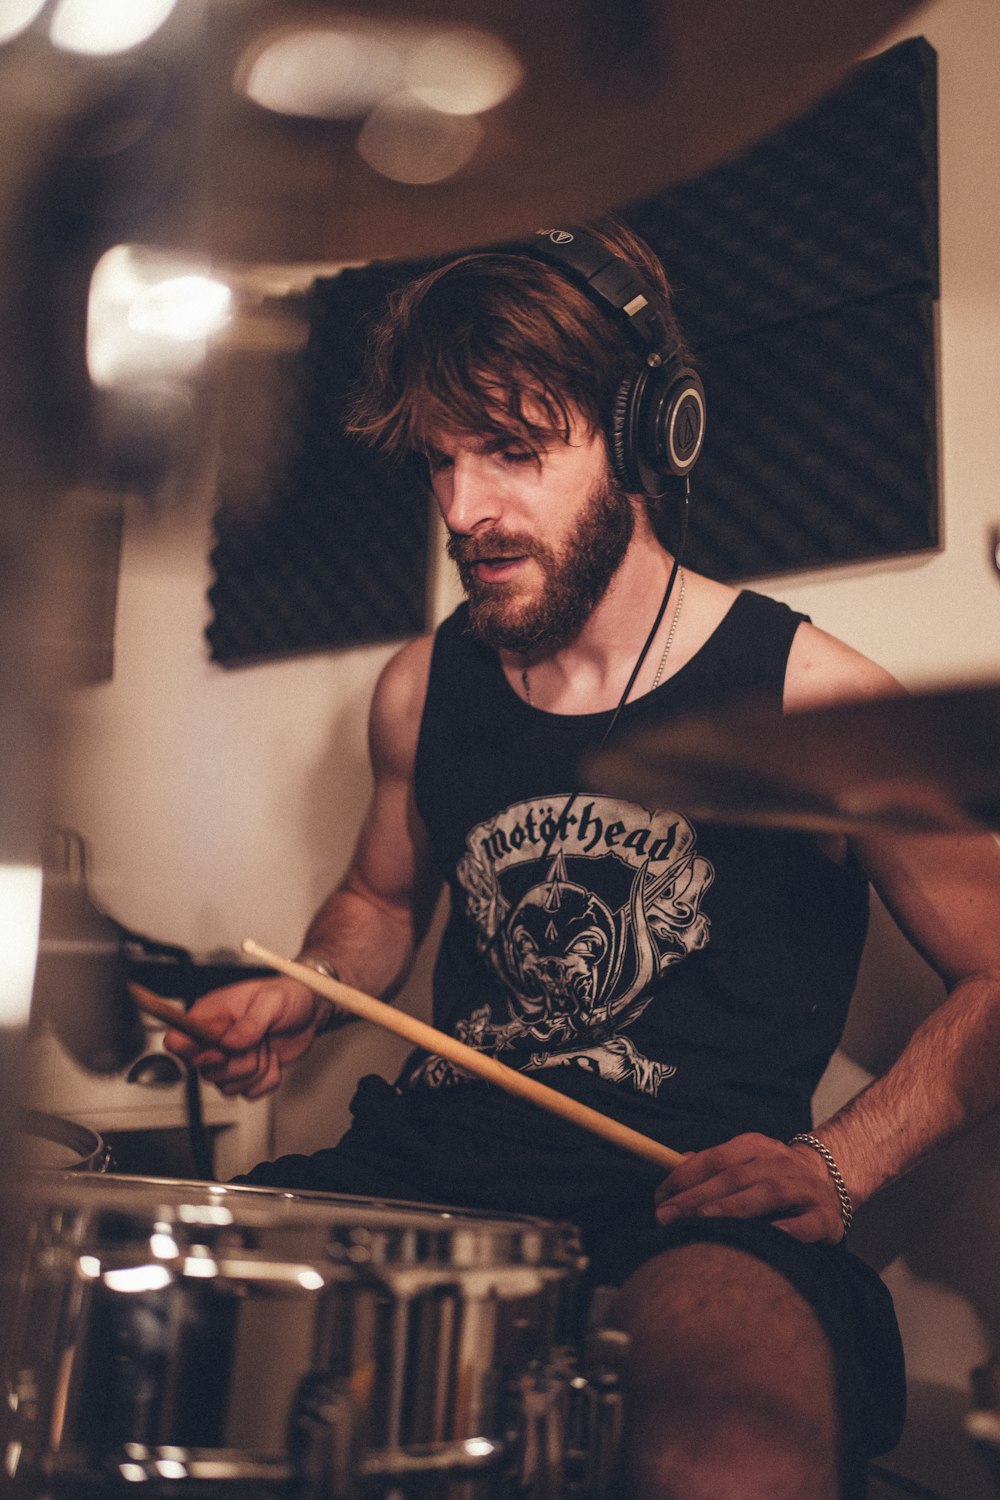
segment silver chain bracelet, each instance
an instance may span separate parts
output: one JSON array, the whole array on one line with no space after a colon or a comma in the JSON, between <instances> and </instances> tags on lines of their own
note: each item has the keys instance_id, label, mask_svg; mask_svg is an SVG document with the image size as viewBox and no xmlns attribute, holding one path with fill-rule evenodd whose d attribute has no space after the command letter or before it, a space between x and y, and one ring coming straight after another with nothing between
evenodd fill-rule
<instances>
[{"instance_id":1,"label":"silver chain bracelet","mask_svg":"<svg viewBox=\"0 0 1000 1500\"><path fill-rule=\"evenodd\" d=\"M352 1019L351 1014L326 997L320 996L327 1010L317 1028L318 1033L324 1033L337 1028ZM342 983L340 972L323 960L305 956L298 958L298 962L322 975Z\"/></svg>"},{"instance_id":2,"label":"silver chain bracelet","mask_svg":"<svg viewBox=\"0 0 1000 1500\"><path fill-rule=\"evenodd\" d=\"M805 1144L818 1153L822 1159L837 1192L845 1235L850 1229L853 1221L854 1211L851 1198L841 1173L833 1156L828 1147L817 1137L810 1133L800 1133L793 1136L788 1143L791 1147L796 1144Z\"/></svg>"}]
</instances>

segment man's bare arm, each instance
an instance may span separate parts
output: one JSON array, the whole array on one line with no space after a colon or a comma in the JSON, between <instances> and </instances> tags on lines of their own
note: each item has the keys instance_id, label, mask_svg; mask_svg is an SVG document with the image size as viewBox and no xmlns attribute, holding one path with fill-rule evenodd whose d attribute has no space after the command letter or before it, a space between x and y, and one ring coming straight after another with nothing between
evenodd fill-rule
<instances>
[{"instance_id":1,"label":"man's bare arm","mask_svg":"<svg viewBox=\"0 0 1000 1500\"><path fill-rule=\"evenodd\" d=\"M943 979L949 991L944 1004L918 1028L894 1066L814 1131L835 1158L854 1204L862 1203L943 1143L995 1109L1000 1099L1000 847L993 836L870 837L853 845L872 882L903 932ZM816 1151L749 1134L692 1157L660 1186L658 1215L663 1222L694 1216L765 1216L804 1240L837 1240L843 1231L839 1200L826 1165ZM786 705L795 710L901 691L890 675L823 633L804 626L793 648Z\"/></svg>"},{"instance_id":2,"label":"man's bare arm","mask_svg":"<svg viewBox=\"0 0 1000 1500\"><path fill-rule=\"evenodd\" d=\"M380 678L374 695L369 727L369 749L374 779L373 792L349 867L339 887L326 899L308 926L301 955L332 965L348 984L383 998L392 998L406 978L416 949L427 929L440 888L440 879L432 870L427 835L414 802L414 774L417 742L430 658L430 640L422 639L405 648L390 661Z\"/></svg>"},{"instance_id":3,"label":"man's bare arm","mask_svg":"<svg viewBox=\"0 0 1000 1500\"><path fill-rule=\"evenodd\" d=\"M414 805L413 782L416 748L430 657L430 640L420 640L402 649L383 670L373 698L369 735L374 782L373 793L347 874L310 922L301 956L332 966L349 983L368 992L390 997L403 982L431 915L440 882L432 873L426 835ZM165 1039L170 1050L187 1059L224 1094L257 1097L277 1089L284 1068L303 1054L331 1018L330 1007L296 980L282 976L241 982L203 996L194 1008L198 1019L219 1037L219 1047L209 1050L172 1031Z\"/></svg>"}]
</instances>

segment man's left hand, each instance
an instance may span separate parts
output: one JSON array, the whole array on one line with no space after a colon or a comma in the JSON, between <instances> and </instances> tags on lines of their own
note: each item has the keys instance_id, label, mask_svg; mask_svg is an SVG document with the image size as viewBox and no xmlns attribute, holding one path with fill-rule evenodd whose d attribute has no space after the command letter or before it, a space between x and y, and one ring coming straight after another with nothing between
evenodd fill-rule
<instances>
[{"instance_id":1,"label":"man's left hand","mask_svg":"<svg viewBox=\"0 0 1000 1500\"><path fill-rule=\"evenodd\" d=\"M789 1146L762 1134L744 1134L722 1144L688 1156L657 1188L655 1196L657 1222L663 1225L698 1218L763 1218L802 1242L837 1243L845 1233L838 1195L821 1157L808 1146Z\"/></svg>"}]
</instances>

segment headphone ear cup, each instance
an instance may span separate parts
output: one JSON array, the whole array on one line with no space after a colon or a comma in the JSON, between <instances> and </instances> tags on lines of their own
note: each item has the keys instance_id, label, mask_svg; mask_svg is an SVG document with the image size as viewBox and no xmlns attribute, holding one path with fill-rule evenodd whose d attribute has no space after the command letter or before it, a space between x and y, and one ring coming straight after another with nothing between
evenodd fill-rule
<instances>
[{"instance_id":1,"label":"headphone ear cup","mask_svg":"<svg viewBox=\"0 0 1000 1500\"><path fill-rule=\"evenodd\" d=\"M661 406L656 413L654 421L654 465L679 478L686 478L699 457L705 436L706 403L703 385L697 373L685 366L675 371Z\"/></svg>"},{"instance_id":2,"label":"headphone ear cup","mask_svg":"<svg viewBox=\"0 0 1000 1500\"><path fill-rule=\"evenodd\" d=\"M628 493L642 492L642 481L633 464L634 446L634 430L633 419L636 407L634 399L638 381L627 379L621 382L616 392L613 404L609 446L612 469L617 482Z\"/></svg>"},{"instance_id":3,"label":"headphone ear cup","mask_svg":"<svg viewBox=\"0 0 1000 1500\"><path fill-rule=\"evenodd\" d=\"M666 372L643 369L635 378L622 381L614 398L609 448L615 479L629 492L656 498L663 493L665 480L688 477L700 453L705 433L705 396L701 381L696 372L683 367Z\"/></svg>"}]
</instances>

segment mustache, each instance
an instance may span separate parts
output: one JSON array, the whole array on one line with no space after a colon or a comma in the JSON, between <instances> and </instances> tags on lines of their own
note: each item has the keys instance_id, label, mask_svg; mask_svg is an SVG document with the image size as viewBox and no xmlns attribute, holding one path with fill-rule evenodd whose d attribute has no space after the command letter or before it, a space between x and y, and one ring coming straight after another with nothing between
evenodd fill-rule
<instances>
[{"instance_id":1,"label":"mustache","mask_svg":"<svg viewBox=\"0 0 1000 1500\"><path fill-rule=\"evenodd\" d=\"M450 533L446 546L448 555L459 567L490 559L521 557L534 555L536 550L532 538L526 534L494 531L476 536L466 534Z\"/></svg>"}]
</instances>

